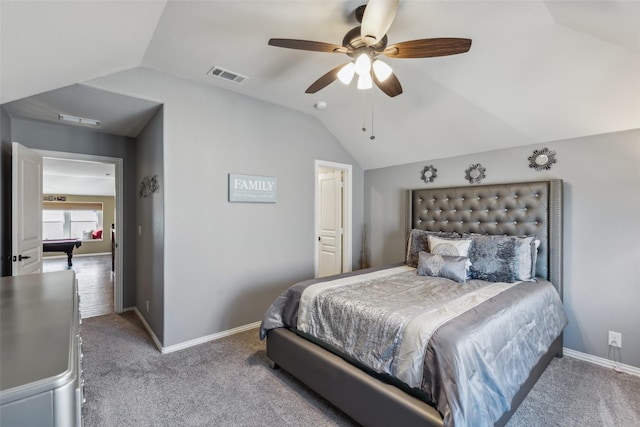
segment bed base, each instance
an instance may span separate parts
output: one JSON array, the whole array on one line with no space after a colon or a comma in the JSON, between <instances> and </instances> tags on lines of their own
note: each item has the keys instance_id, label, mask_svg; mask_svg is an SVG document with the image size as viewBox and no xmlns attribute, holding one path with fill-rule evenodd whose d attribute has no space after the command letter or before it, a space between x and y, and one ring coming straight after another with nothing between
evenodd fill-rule
<instances>
[{"instance_id":1,"label":"bed base","mask_svg":"<svg viewBox=\"0 0 640 427\"><path fill-rule=\"evenodd\" d=\"M434 407L410 395L398 388L377 379L332 353L285 328L278 328L268 332L266 352L272 367L280 367L316 392L363 426L390 426L388 425L443 427L442 417ZM504 414L494 425L504 426L518 406L524 399L553 357L561 355L562 347L562 334L552 345L549 350L532 370L527 380L513 399L510 411Z\"/></svg>"}]
</instances>

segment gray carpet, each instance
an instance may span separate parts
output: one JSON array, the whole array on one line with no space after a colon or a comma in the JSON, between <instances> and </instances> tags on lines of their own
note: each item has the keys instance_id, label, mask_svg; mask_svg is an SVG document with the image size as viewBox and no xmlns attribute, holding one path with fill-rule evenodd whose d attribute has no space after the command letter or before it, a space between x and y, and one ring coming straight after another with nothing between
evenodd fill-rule
<instances>
[{"instance_id":1,"label":"gray carpet","mask_svg":"<svg viewBox=\"0 0 640 427\"><path fill-rule=\"evenodd\" d=\"M86 403L83 410L85 426L350 426L357 425L338 410L283 371L270 369L267 364L264 343L258 340L256 329L166 355L159 353L134 313L129 312L122 315L113 314L84 320L82 325ZM554 360L509 422L508 427L541 426L640 426L640 378L569 358Z\"/></svg>"}]
</instances>

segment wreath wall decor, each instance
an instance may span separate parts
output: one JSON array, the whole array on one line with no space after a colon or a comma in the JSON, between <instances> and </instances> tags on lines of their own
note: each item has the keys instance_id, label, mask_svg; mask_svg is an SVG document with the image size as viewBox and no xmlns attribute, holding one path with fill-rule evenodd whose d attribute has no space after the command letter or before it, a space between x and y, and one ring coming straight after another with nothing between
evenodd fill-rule
<instances>
[{"instance_id":1,"label":"wreath wall decor","mask_svg":"<svg viewBox=\"0 0 640 427\"><path fill-rule=\"evenodd\" d=\"M556 152L552 151L545 147L540 150L534 150L532 155L528 157L529 167L536 169L536 171L550 170L553 164L557 163Z\"/></svg>"},{"instance_id":2,"label":"wreath wall decor","mask_svg":"<svg viewBox=\"0 0 640 427\"><path fill-rule=\"evenodd\" d=\"M430 183L434 181L437 176L437 169L432 165L429 165L425 166L421 173L421 179L426 183Z\"/></svg>"},{"instance_id":3,"label":"wreath wall decor","mask_svg":"<svg viewBox=\"0 0 640 427\"><path fill-rule=\"evenodd\" d=\"M145 198L149 197L153 193L159 192L159 187L158 174L153 176L145 176L142 180L139 190L139 198Z\"/></svg>"},{"instance_id":4,"label":"wreath wall decor","mask_svg":"<svg viewBox=\"0 0 640 427\"><path fill-rule=\"evenodd\" d=\"M486 169L480 164L471 164L465 171L465 179L469 181L469 183L474 184L480 183L486 176Z\"/></svg>"}]
</instances>

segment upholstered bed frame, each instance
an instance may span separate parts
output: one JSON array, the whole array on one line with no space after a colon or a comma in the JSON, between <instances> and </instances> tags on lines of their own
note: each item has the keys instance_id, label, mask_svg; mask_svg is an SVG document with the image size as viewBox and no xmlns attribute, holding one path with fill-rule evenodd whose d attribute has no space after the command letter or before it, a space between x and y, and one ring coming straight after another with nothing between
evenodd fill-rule
<instances>
[{"instance_id":1,"label":"upholstered bed frame","mask_svg":"<svg viewBox=\"0 0 640 427\"><path fill-rule=\"evenodd\" d=\"M412 190L408 191L407 204L408 208L407 233L414 228L432 231L450 231L488 234L537 235L541 242L536 265L536 275L552 281L562 299L562 195L563 185L561 180ZM407 426L442 426L442 418L435 408L403 391L372 376L319 346L283 327L269 331L267 341L267 356L274 367L278 366L293 375L361 424L368 426L402 425ZM531 372L528 379L513 399L510 411L504 414L495 425L505 425L554 356L562 357L562 336L561 334Z\"/></svg>"}]
</instances>

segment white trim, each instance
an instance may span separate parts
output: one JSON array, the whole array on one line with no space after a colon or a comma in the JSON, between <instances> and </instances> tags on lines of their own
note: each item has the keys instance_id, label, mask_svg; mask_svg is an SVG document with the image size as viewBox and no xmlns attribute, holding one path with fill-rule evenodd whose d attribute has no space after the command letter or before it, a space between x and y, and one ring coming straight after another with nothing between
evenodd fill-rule
<instances>
[{"instance_id":1,"label":"white trim","mask_svg":"<svg viewBox=\"0 0 640 427\"><path fill-rule=\"evenodd\" d=\"M100 253L96 253L76 254L73 255L73 258L80 257L100 256L107 256L105 255L111 256L111 252L102 252Z\"/></svg>"},{"instance_id":2,"label":"white trim","mask_svg":"<svg viewBox=\"0 0 640 427\"><path fill-rule=\"evenodd\" d=\"M163 347L159 340L137 307L128 307L122 311L134 311L151 337L158 350L163 354L170 353L219 339L259 327L262 323L260 321L230 329L228 330L205 336L166 347Z\"/></svg>"},{"instance_id":3,"label":"white trim","mask_svg":"<svg viewBox=\"0 0 640 427\"><path fill-rule=\"evenodd\" d=\"M81 257L100 256L112 255L111 254L111 252L104 252L100 253L95 253L77 254L73 254L73 259ZM44 256L43 254L43 260L52 259L68 259L67 255L48 255Z\"/></svg>"},{"instance_id":4,"label":"white trim","mask_svg":"<svg viewBox=\"0 0 640 427\"><path fill-rule=\"evenodd\" d=\"M339 170L344 171L344 200L343 207L345 215L345 222L343 225L343 249L342 247L343 267L342 272L352 272L353 222L352 214L353 208L353 166L348 164L343 164L329 161L319 160L315 160L314 179L314 235L314 276L317 277L319 264L318 260L319 244L316 237L319 229L318 200L318 180L320 168Z\"/></svg>"},{"instance_id":5,"label":"white trim","mask_svg":"<svg viewBox=\"0 0 640 427\"><path fill-rule=\"evenodd\" d=\"M617 369L625 373L640 377L640 368L629 365L614 362L608 359L607 359L576 351L565 347L563 350L563 355L591 363L608 368Z\"/></svg>"},{"instance_id":6,"label":"white trim","mask_svg":"<svg viewBox=\"0 0 640 427\"><path fill-rule=\"evenodd\" d=\"M115 224L122 230L124 218L123 211L124 204L123 169L123 159L121 158L77 153L63 152L47 150L34 150L40 153L43 157L68 159L75 160L83 160L113 164L115 165L115 201L116 207ZM123 312L123 283L124 277L123 272L123 268L115 268L115 275L114 300L114 310L117 314ZM123 266L123 257L122 232L116 232L115 243L117 249L115 253L115 266ZM129 249L133 252L133 247Z\"/></svg>"},{"instance_id":7,"label":"white trim","mask_svg":"<svg viewBox=\"0 0 640 427\"><path fill-rule=\"evenodd\" d=\"M164 354L173 352L191 347L212 341L259 327L261 323L260 321L241 326L224 331L187 341L177 344L162 348L161 352Z\"/></svg>"},{"instance_id":8,"label":"white trim","mask_svg":"<svg viewBox=\"0 0 640 427\"><path fill-rule=\"evenodd\" d=\"M134 307L133 310L136 314L151 337L156 346L161 353L164 353L163 348L161 343L149 325L144 317L137 308L138 307ZM127 311L130 311L130 308L128 308Z\"/></svg>"}]
</instances>

